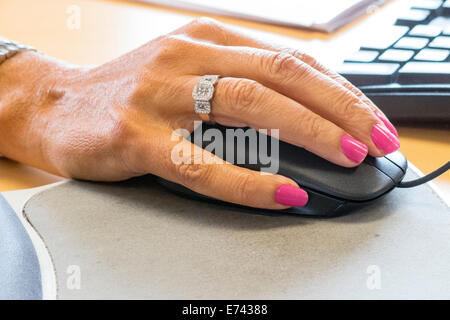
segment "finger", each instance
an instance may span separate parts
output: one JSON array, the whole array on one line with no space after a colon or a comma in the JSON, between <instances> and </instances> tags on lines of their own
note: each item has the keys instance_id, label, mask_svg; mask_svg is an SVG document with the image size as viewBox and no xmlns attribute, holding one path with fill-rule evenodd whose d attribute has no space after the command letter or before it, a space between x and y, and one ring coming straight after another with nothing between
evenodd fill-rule
<instances>
[{"instance_id":1,"label":"finger","mask_svg":"<svg viewBox=\"0 0 450 320\"><path fill-rule=\"evenodd\" d=\"M364 94L343 77L327 68L311 56L299 50L291 48L271 42L271 43L248 35L231 26L226 25L213 19L204 17L193 20L190 24L176 31L176 33L185 32L190 36L200 40L207 40L219 45L228 46L241 46L250 47L268 50L276 52L283 52L294 56L300 60L308 64L315 69L332 78L354 93L372 107L378 109Z\"/></svg>"},{"instance_id":2,"label":"finger","mask_svg":"<svg viewBox=\"0 0 450 320\"><path fill-rule=\"evenodd\" d=\"M326 75L332 79L345 88L349 90L365 104L374 112L377 117L381 120L391 133L398 137L398 133L395 127L388 119L384 113L365 95L356 87L352 84L345 78L339 74L331 70L319 62L311 56L298 50L288 48L284 49L280 48L279 52L285 52L292 55L297 58L311 66L313 68ZM274 47L271 49L276 50L276 48ZM266 49L270 49L269 47Z\"/></svg>"},{"instance_id":3,"label":"finger","mask_svg":"<svg viewBox=\"0 0 450 320\"><path fill-rule=\"evenodd\" d=\"M184 139L179 135L174 133L165 135L159 138L163 143L156 147L157 153L155 150L154 137L150 137L142 143L140 155L140 168L145 172L149 172L171 181L182 185L198 193L217 199L237 204L259 208L280 210L293 206L305 206L308 200L308 194L292 180L280 175L266 174L235 166L221 159ZM156 162L163 164L155 169L155 157L159 157Z\"/></svg>"},{"instance_id":4,"label":"finger","mask_svg":"<svg viewBox=\"0 0 450 320\"><path fill-rule=\"evenodd\" d=\"M218 74L225 76L253 79L270 88L301 103L315 113L329 120L345 130L351 135L368 146L370 155L381 156L399 149L399 142L396 136L389 131L382 120L353 93L329 77L316 70L307 64L289 54L247 47L227 47L214 45L210 50L204 50L202 56L202 63L199 67L201 73Z\"/></svg>"},{"instance_id":5,"label":"finger","mask_svg":"<svg viewBox=\"0 0 450 320\"><path fill-rule=\"evenodd\" d=\"M231 122L243 122L255 129L263 128L268 129L279 129L279 139L304 148L336 164L347 167L353 167L360 163L367 154L367 146L353 138L341 128L329 121L321 117L299 103L287 97L252 80L235 78L220 78L216 85L214 95L211 102L212 106L211 116L212 120L224 125ZM200 77L194 77L185 80L185 86L179 90L181 96L188 96L195 84L199 81ZM186 104L185 108L192 110L192 102L185 98Z\"/></svg>"},{"instance_id":6,"label":"finger","mask_svg":"<svg viewBox=\"0 0 450 320\"><path fill-rule=\"evenodd\" d=\"M332 79L345 88L349 90L372 110L375 114L384 124L389 130L392 133L398 138L398 133L394 125L390 122L386 116L373 102L356 87L352 84L345 78L339 74L333 71L328 68L311 56L305 53L295 49L277 47L273 45L271 46L265 46L265 45L260 48L265 49L272 50L281 52L285 52L292 55L298 59L306 63L315 69Z\"/></svg>"},{"instance_id":7,"label":"finger","mask_svg":"<svg viewBox=\"0 0 450 320\"><path fill-rule=\"evenodd\" d=\"M231 27L209 18L199 18L190 23L183 31L188 33L192 37L203 40L213 41L214 43L226 46L242 46L258 48L278 52L286 53L293 56L307 64L316 70L327 76L341 86L352 92L356 97L360 99L362 103L372 110L382 123L398 138L398 133L396 129L381 110L366 96L346 79L342 76L326 67L311 56L299 50L280 45L272 42L271 43L249 36L235 28Z\"/></svg>"}]
</instances>

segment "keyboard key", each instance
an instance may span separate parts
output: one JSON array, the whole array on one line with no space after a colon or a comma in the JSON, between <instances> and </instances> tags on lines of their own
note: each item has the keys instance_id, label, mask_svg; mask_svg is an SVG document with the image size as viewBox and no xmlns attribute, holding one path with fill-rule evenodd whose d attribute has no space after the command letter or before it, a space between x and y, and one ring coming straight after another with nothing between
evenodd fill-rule
<instances>
[{"instance_id":1,"label":"keyboard key","mask_svg":"<svg viewBox=\"0 0 450 320\"><path fill-rule=\"evenodd\" d=\"M409 49L416 50L424 48L427 44L428 44L429 40L425 38L405 37L403 38L402 38L396 43L394 47L397 48Z\"/></svg>"},{"instance_id":2,"label":"keyboard key","mask_svg":"<svg viewBox=\"0 0 450 320\"><path fill-rule=\"evenodd\" d=\"M377 51L360 50L360 51L353 53L349 58L344 61L346 62L372 62L379 54L379 52Z\"/></svg>"},{"instance_id":3,"label":"keyboard key","mask_svg":"<svg viewBox=\"0 0 450 320\"><path fill-rule=\"evenodd\" d=\"M415 25L426 21L426 20L430 15L430 11L426 10L415 9L412 9L400 14L398 18L397 17L396 25L408 26L411 27Z\"/></svg>"},{"instance_id":4,"label":"keyboard key","mask_svg":"<svg viewBox=\"0 0 450 320\"><path fill-rule=\"evenodd\" d=\"M450 0L447 0L443 5L442 7L441 14L444 16L450 17Z\"/></svg>"},{"instance_id":5,"label":"keyboard key","mask_svg":"<svg viewBox=\"0 0 450 320\"><path fill-rule=\"evenodd\" d=\"M412 2L412 8L425 9L434 10L438 9L441 5L442 4L442 0L415 0L413 1Z\"/></svg>"},{"instance_id":6,"label":"keyboard key","mask_svg":"<svg viewBox=\"0 0 450 320\"><path fill-rule=\"evenodd\" d=\"M444 28L450 26L450 19L449 17L445 17L439 16L430 21L429 25L438 26Z\"/></svg>"},{"instance_id":7,"label":"keyboard key","mask_svg":"<svg viewBox=\"0 0 450 320\"><path fill-rule=\"evenodd\" d=\"M391 28L385 29L376 36L372 37L366 41L361 45L361 49L367 49L384 50L390 47L394 43L408 32L409 28L404 26L392 26Z\"/></svg>"},{"instance_id":8,"label":"keyboard key","mask_svg":"<svg viewBox=\"0 0 450 320\"><path fill-rule=\"evenodd\" d=\"M410 50L408 50L388 49L390 50L385 51L378 59L384 61L401 62L409 61L415 52Z\"/></svg>"},{"instance_id":9,"label":"keyboard key","mask_svg":"<svg viewBox=\"0 0 450 320\"><path fill-rule=\"evenodd\" d=\"M369 85L382 84L389 83L393 81L393 76L396 71L400 66L399 64L389 63L345 63L337 70L351 82L358 86Z\"/></svg>"},{"instance_id":10,"label":"keyboard key","mask_svg":"<svg viewBox=\"0 0 450 320\"><path fill-rule=\"evenodd\" d=\"M422 49L414 58L414 60L418 60L433 61L438 62L443 61L447 59L450 53L450 51L449 50L429 49Z\"/></svg>"},{"instance_id":11,"label":"keyboard key","mask_svg":"<svg viewBox=\"0 0 450 320\"><path fill-rule=\"evenodd\" d=\"M440 83L442 84L446 84L450 83L450 63L445 62L441 63L433 62L409 62L402 67L399 72L398 82L402 84Z\"/></svg>"},{"instance_id":12,"label":"keyboard key","mask_svg":"<svg viewBox=\"0 0 450 320\"><path fill-rule=\"evenodd\" d=\"M433 38L439 35L442 31L442 27L430 25L417 25L410 31L408 35L426 37L433 37Z\"/></svg>"},{"instance_id":13,"label":"keyboard key","mask_svg":"<svg viewBox=\"0 0 450 320\"><path fill-rule=\"evenodd\" d=\"M450 37L446 36L438 36L440 37L436 37L429 45L429 47L438 48L446 48L450 49Z\"/></svg>"}]
</instances>

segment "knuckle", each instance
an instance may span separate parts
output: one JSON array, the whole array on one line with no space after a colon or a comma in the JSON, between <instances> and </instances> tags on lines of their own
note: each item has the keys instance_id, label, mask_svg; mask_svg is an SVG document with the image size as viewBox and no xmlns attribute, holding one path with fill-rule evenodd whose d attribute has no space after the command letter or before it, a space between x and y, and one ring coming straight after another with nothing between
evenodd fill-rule
<instances>
[{"instance_id":1,"label":"knuckle","mask_svg":"<svg viewBox=\"0 0 450 320\"><path fill-rule=\"evenodd\" d=\"M322 63L312 56L300 50L296 49L289 49L286 51L298 59L307 64L313 68L318 69L326 69L322 64Z\"/></svg>"},{"instance_id":2,"label":"knuckle","mask_svg":"<svg viewBox=\"0 0 450 320\"><path fill-rule=\"evenodd\" d=\"M353 117L354 115L358 115L358 112L354 112L357 111L362 108L358 108L359 104L359 99L353 95L353 94L346 90L338 94L335 98L336 107L335 110L337 116L344 119L349 119Z\"/></svg>"},{"instance_id":3,"label":"knuckle","mask_svg":"<svg viewBox=\"0 0 450 320\"><path fill-rule=\"evenodd\" d=\"M317 60L308 54L300 50L296 49L292 49L288 50L289 53L298 59L303 61L311 65L315 65L317 62Z\"/></svg>"},{"instance_id":4,"label":"knuckle","mask_svg":"<svg viewBox=\"0 0 450 320\"><path fill-rule=\"evenodd\" d=\"M227 105L234 111L243 111L251 113L259 104L259 102L263 97L265 89L258 83L256 81L244 79L240 79L235 81L230 81L225 90L225 96L232 100Z\"/></svg>"},{"instance_id":5,"label":"knuckle","mask_svg":"<svg viewBox=\"0 0 450 320\"><path fill-rule=\"evenodd\" d=\"M196 28L210 28L210 27L214 28L218 26L219 26L219 22L216 20L212 18L206 17L199 17L190 22L190 26L195 29Z\"/></svg>"},{"instance_id":6,"label":"knuckle","mask_svg":"<svg viewBox=\"0 0 450 320\"><path fill-rule=\"evenodd\" d=\"M176 55L178 44L177 42L171 34L160 39L161 43L161 45L157 47L153 54L157 63L160 63L172 60Z\"/></svg>"},{"instance_id":7,"label":"knuckle","mask_svg":"<svg viewBox=\"0 0 450 320\"><path fill-rule=\"evenodd\" d=\"M234 185L235 194L239 196L239 201L243 204L247 204L251 202L251 200L257 192L257 185L256 180L254 176L246 173L247 174L242 174L237 180L235 187Z\"/></svg>"},{"instance_id":8,"label":"knuckle","mask_svg":"<svg viewBox=\"0 0 450 320\"><path fill-rule=\"evenodd\" d=\"M323 136L324 130L325 129L322 122L321 118L317 116L310 116L305 122L302 127L307 130L307 134L310 140L310 142L315 143L318 141L321 136Z\"/></svg>"},{"instance_id":9,"label":"knuckle","mask_svg":"<svg viewBox=\"0 0 450 320\"><path fill-rule=\"evenodd\" d=\"M187 52L188 47L193 45L186 36L180 35L169 34L164 36L159 39L160 44L152 53L157 63L163 63L168 62L177 61L183 53Z\"/></svg>"},{"instance_id":10,"label":"knuckle","mask_svg":"<svg viewBox=\"0 0 450 320\"><path fill-rule=\"evenodd\" d=\"M226 26L220 22L214 19L207 17L201 17L196 19L195 19L189 24L188 33L194 36L206 37L211 36L218 37L222 43L227 43L228 34Z\"/></svg>"},{"instance_id":11,"label":"knuckle","mask_svg":"<svg viewBox=\"0 0 450 320\"><path fill-rule=\"evenodd\" d=\"M340 75L336 74L336 79L348 90L353 92L357 97L362 98L366 98L365 96L360 89L356 87L343 77Z\"/></svg>"},{"instance_id":12,"label":"knuckle","mask_svg":"<svg viewBox=\"0 0 450 320\"><path fill-rule=\"evenodd\" d=\"M191 187L195 187L200 185L205 182L209 178L210 170L208 165L199 164L195 163L181 163L176 165L176 173L180 181L183 185Z\"/></svg>"},{"instance_id":13,"label":"knuckle","mask_svg":"<svg viewBox=\"0 0 450 320\"><path fill-rule=\"evenodd\" d=\"M297 64L296 62L296 58L290 54L281 52L278 52L274 54L268 59L269 67L270 72L271 72L275 74L280 74L285 75L293 71Z\"/></svg>"},{"instance_id":14,"label":"knuckle","mask_svg":"<svg viewBox=\"0 0 450 320\"><path fill-rule=\"evenodd\" d=\"M340 81L340 82L345 88L349 90L353 90L357 95L362 95L362 92L357 88L350 83L350 82L340 75L336 74L335 79L336 77L336 80Z\"/></svg>"},{"instance_id":15,"label":"knuckle","mask_svg":"<svg viewBox=\"0 0 450 320\"><path fill-rule=\"evenodd\" d=\"M287 53L281 52L277 52L267 59L263 59L266 65L265 69L278 81L288 81L294 79L301 79L306 74L308 70L302 62L292 55Z\"/></svg>"},{"instance_id":16,"label":"knuckle","mask_svg":"<svg viewBox=\"0 0 450 320\"><path fill-rule=\"evenodd\" d=\"M359 102L358 106L359 105L363 104L368 107L368 108L374 112L378 111L376 106L375 105L360 89L356 87L343 77L339 74L335 74L334 78L346 89L350 92L355 95Z\"/></svg>"}]
</instances>

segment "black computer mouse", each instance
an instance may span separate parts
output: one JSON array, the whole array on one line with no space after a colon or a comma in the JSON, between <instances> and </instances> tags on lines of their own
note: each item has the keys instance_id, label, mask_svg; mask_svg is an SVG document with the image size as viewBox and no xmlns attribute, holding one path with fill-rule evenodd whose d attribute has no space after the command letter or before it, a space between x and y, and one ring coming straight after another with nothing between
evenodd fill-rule
<instances>
[{"instance_id":1,"label":"black computer mouse","mask_svg":"<svg viewBox=\"0 0 450 320\"><path fill-rule=\"evenodd\" d=\"M207 125L203 124L190 135L191 141L205 148L213 142L208 139L199 139L207 130L214 129L222 134L224 143L215 144L216 147L221 146L223 150L213 150L215 154L236 165L254 170L264 170L268 168L278 168L278 173L294 180L308 193L309 197L308 203L303 207L293 207L280 211L293 214L323 216L335 216L350 213L353 209L363 206L380 198L392 190L402 181L407 169L407 162L405 157L398 151L380 158L376 158L369 156L358 166L353 168L345 168L334 164L304 149L282 141L274 140L264 134L249 128L240 129L238 136L242 138L244 132L247 140L238 142L233 133L237 129L216 125ZM281 212L277 210L256 209L240 206L211 198L192 191L178 184L159 178L160 183L174 192L185 195L192 199L205 200L261 212ZM263 162L260 155L261 146L269 155L277 144L279 157L275 156L271 157L272 161L269 167L266 156ZM224 157L230 148L235 151L231 153L234 158L230 159Z\"/></svg>"}]
</instances>

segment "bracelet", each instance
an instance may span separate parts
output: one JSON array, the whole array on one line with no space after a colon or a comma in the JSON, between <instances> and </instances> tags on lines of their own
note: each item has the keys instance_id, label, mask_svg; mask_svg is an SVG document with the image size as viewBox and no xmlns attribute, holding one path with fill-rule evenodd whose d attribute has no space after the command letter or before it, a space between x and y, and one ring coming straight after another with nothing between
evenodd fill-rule
<instances>
[{"instance_id":1,"label":"bracelet","mask_svg":"<svg viewBox=\"0 0 450 320\"><path fill-rule=\"evenodd\" d=\"M4 62L7 59L12 57L18 53L18 52L25 51L38 51L34 48L29 46L23 45L14 41L9 40L5 38L0 37L0 64Z\"/></svg>"}]
</instances>

